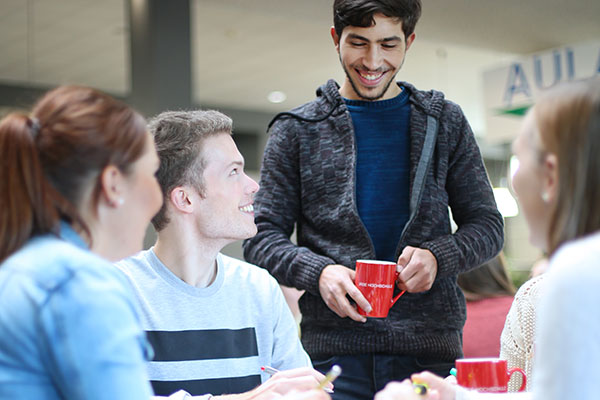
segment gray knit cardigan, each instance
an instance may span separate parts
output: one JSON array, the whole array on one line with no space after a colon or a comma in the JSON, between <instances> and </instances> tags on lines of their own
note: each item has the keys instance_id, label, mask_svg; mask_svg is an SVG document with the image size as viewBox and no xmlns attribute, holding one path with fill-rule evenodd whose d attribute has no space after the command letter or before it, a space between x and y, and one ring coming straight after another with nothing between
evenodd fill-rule
<instances>
[{"instance_id":1,"label":"gray knit cardigan","mask_svg":"<svg viewBox=\"0 0 600 400\"><path fill-rule=\"evenodd\" d=\"M420 293L407 293L394 305L386 319L369 318L363 325L348 318L340 318L328 308L320 297L318 283L321 270L329 264L341 264L354 269L356 259L375 258L374 247L357 211L355 193L356 147L351 117L339 93L337 83L331 80L318 89L316 99L274 119L265 151L261 172L260 189L256 196L255 214L259 234L243 243L245 259L269 270L280 283L307 291L300 299L302 342L311 357L321 358L333 355L379 352L451 360L461 356L462 330L466 314L465 300L456 283L457 274L478 266L497 254L503 246L503 220L498 211L480 153L469 125L459 106L449 101L438 91L421 92L406 82L397 83L410 93L411 113L410 123L411 205L410 216L397 247L397 255L407 245L429 249L438 261L438 272L431 290ZM451 234L448 205L459 229ZM289 240L296 224L297 228L297 245Z\"/></svg>"}]
</instances>

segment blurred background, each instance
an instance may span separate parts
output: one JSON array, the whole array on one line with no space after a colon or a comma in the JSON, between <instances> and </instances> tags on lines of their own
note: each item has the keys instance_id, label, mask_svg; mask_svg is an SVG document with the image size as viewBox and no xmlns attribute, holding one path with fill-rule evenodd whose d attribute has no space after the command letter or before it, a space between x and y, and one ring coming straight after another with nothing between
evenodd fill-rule
<instances>
[{"instance_id":1,"label":"blurred background","mask_svg":"<svg viewBox=\"0 0 600 400\"><path fill-rule=\"evenodd\" d=\"M71 83L96 87L128 102L148 117L167 109L215 108L234 118L234 138L245 157L250 174L258 179L267 123L277 112L288 110L314 98L316 88L331 77L341 83L344 77L330 35L332 0L0 0L0 116L13 109L27 109L43 91L60 84ZM503 0L423 0L423 14L416 28L417 37L398 76L422 89L437 89L462 107L476 135L501 209L506 219L506 239L505 252L511 273L518 285L541 254L529 245L527 228L510 191L510 143L516 134L518 122L539 91L561 80L583 78L600 73L600 0ZM227 246L225 253L241 257L240 243ZM511 120L499 120L499 115Z\"/></svg>"}]
</instances>

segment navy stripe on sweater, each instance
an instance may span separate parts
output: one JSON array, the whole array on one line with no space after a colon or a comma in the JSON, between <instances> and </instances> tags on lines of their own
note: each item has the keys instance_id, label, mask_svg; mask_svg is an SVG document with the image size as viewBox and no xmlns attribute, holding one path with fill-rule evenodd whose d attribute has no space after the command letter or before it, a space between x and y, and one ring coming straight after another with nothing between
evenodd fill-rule
<instances>
[{"instance_id":1,"label":"navy stripe on sweater","mask_svg":"<svg viewBox=\"0 0 600 400\"><path fill-rule=\"evenodd\" d=\"M221 394L233 394L242 393L253 389L261 384L261 380L260 375L249 375L251 376L225 378L180 381L160 381L152 380L151 384L155 394L159 396L168 396L179 390L183 390L194 396L206 394L220 395Z\"/></svg>"},{"instance_id":2,"label":"navy stripe on sweater","mask_svg":"<svg viewBox=\"0 0 600 400\"><path fill-rule=\"evenodd\" d=\"M227 329L211 330L164 331L146 331L148 340L152 346L155 354L153 361L183 361L249 357L258 355L257 341L255 327L236 330Z\"/></svg>"}]
</instances>

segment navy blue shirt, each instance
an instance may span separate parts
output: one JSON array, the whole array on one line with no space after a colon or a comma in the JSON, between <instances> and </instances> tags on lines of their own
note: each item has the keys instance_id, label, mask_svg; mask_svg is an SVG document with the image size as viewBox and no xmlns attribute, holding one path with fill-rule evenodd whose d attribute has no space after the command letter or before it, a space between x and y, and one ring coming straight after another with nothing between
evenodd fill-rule
<instances>
[{"instance_id":1,"label":"navy blue shirt","mask_svg":"<svg viewBox=\"0 0 600 400\"><path fill-rule=\"evenodd\" d=\"M373 242L377 259L397 262L396 249L403 229L409 217L410 141L409 133L410 107L407 91L403 90L399 95L391 99L378 101L344 100L353 120L357 150L356 179L356 199L358 212Z\"/></svg>"}]
</instances>

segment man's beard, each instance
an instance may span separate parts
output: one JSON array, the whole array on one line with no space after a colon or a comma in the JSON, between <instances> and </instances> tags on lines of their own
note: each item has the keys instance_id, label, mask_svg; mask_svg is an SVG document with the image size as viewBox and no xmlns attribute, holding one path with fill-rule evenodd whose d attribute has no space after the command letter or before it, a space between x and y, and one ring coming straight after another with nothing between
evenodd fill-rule
<instances>
[{"instance_id":1,"label":"man's beard","mask_svg":"<svg viewBox=\"0 0 600 400\"><path fill-rule=\"evenodd\" d=\"M392 77L388 81L384 86L381 92L376 94L372 96L365 95L360 92L358 87L355 83L350 74L346 66L343 62L340 54L339 56L340 62L345 73L347 77L350 82L353 89L356 94L360 99L368 101L375 101L381 99L385 94L389 88L392 83L395 82L395 78L397 74L403 65L404 59L403 59L401 64Z\"/></svg>"}]
</instances>

